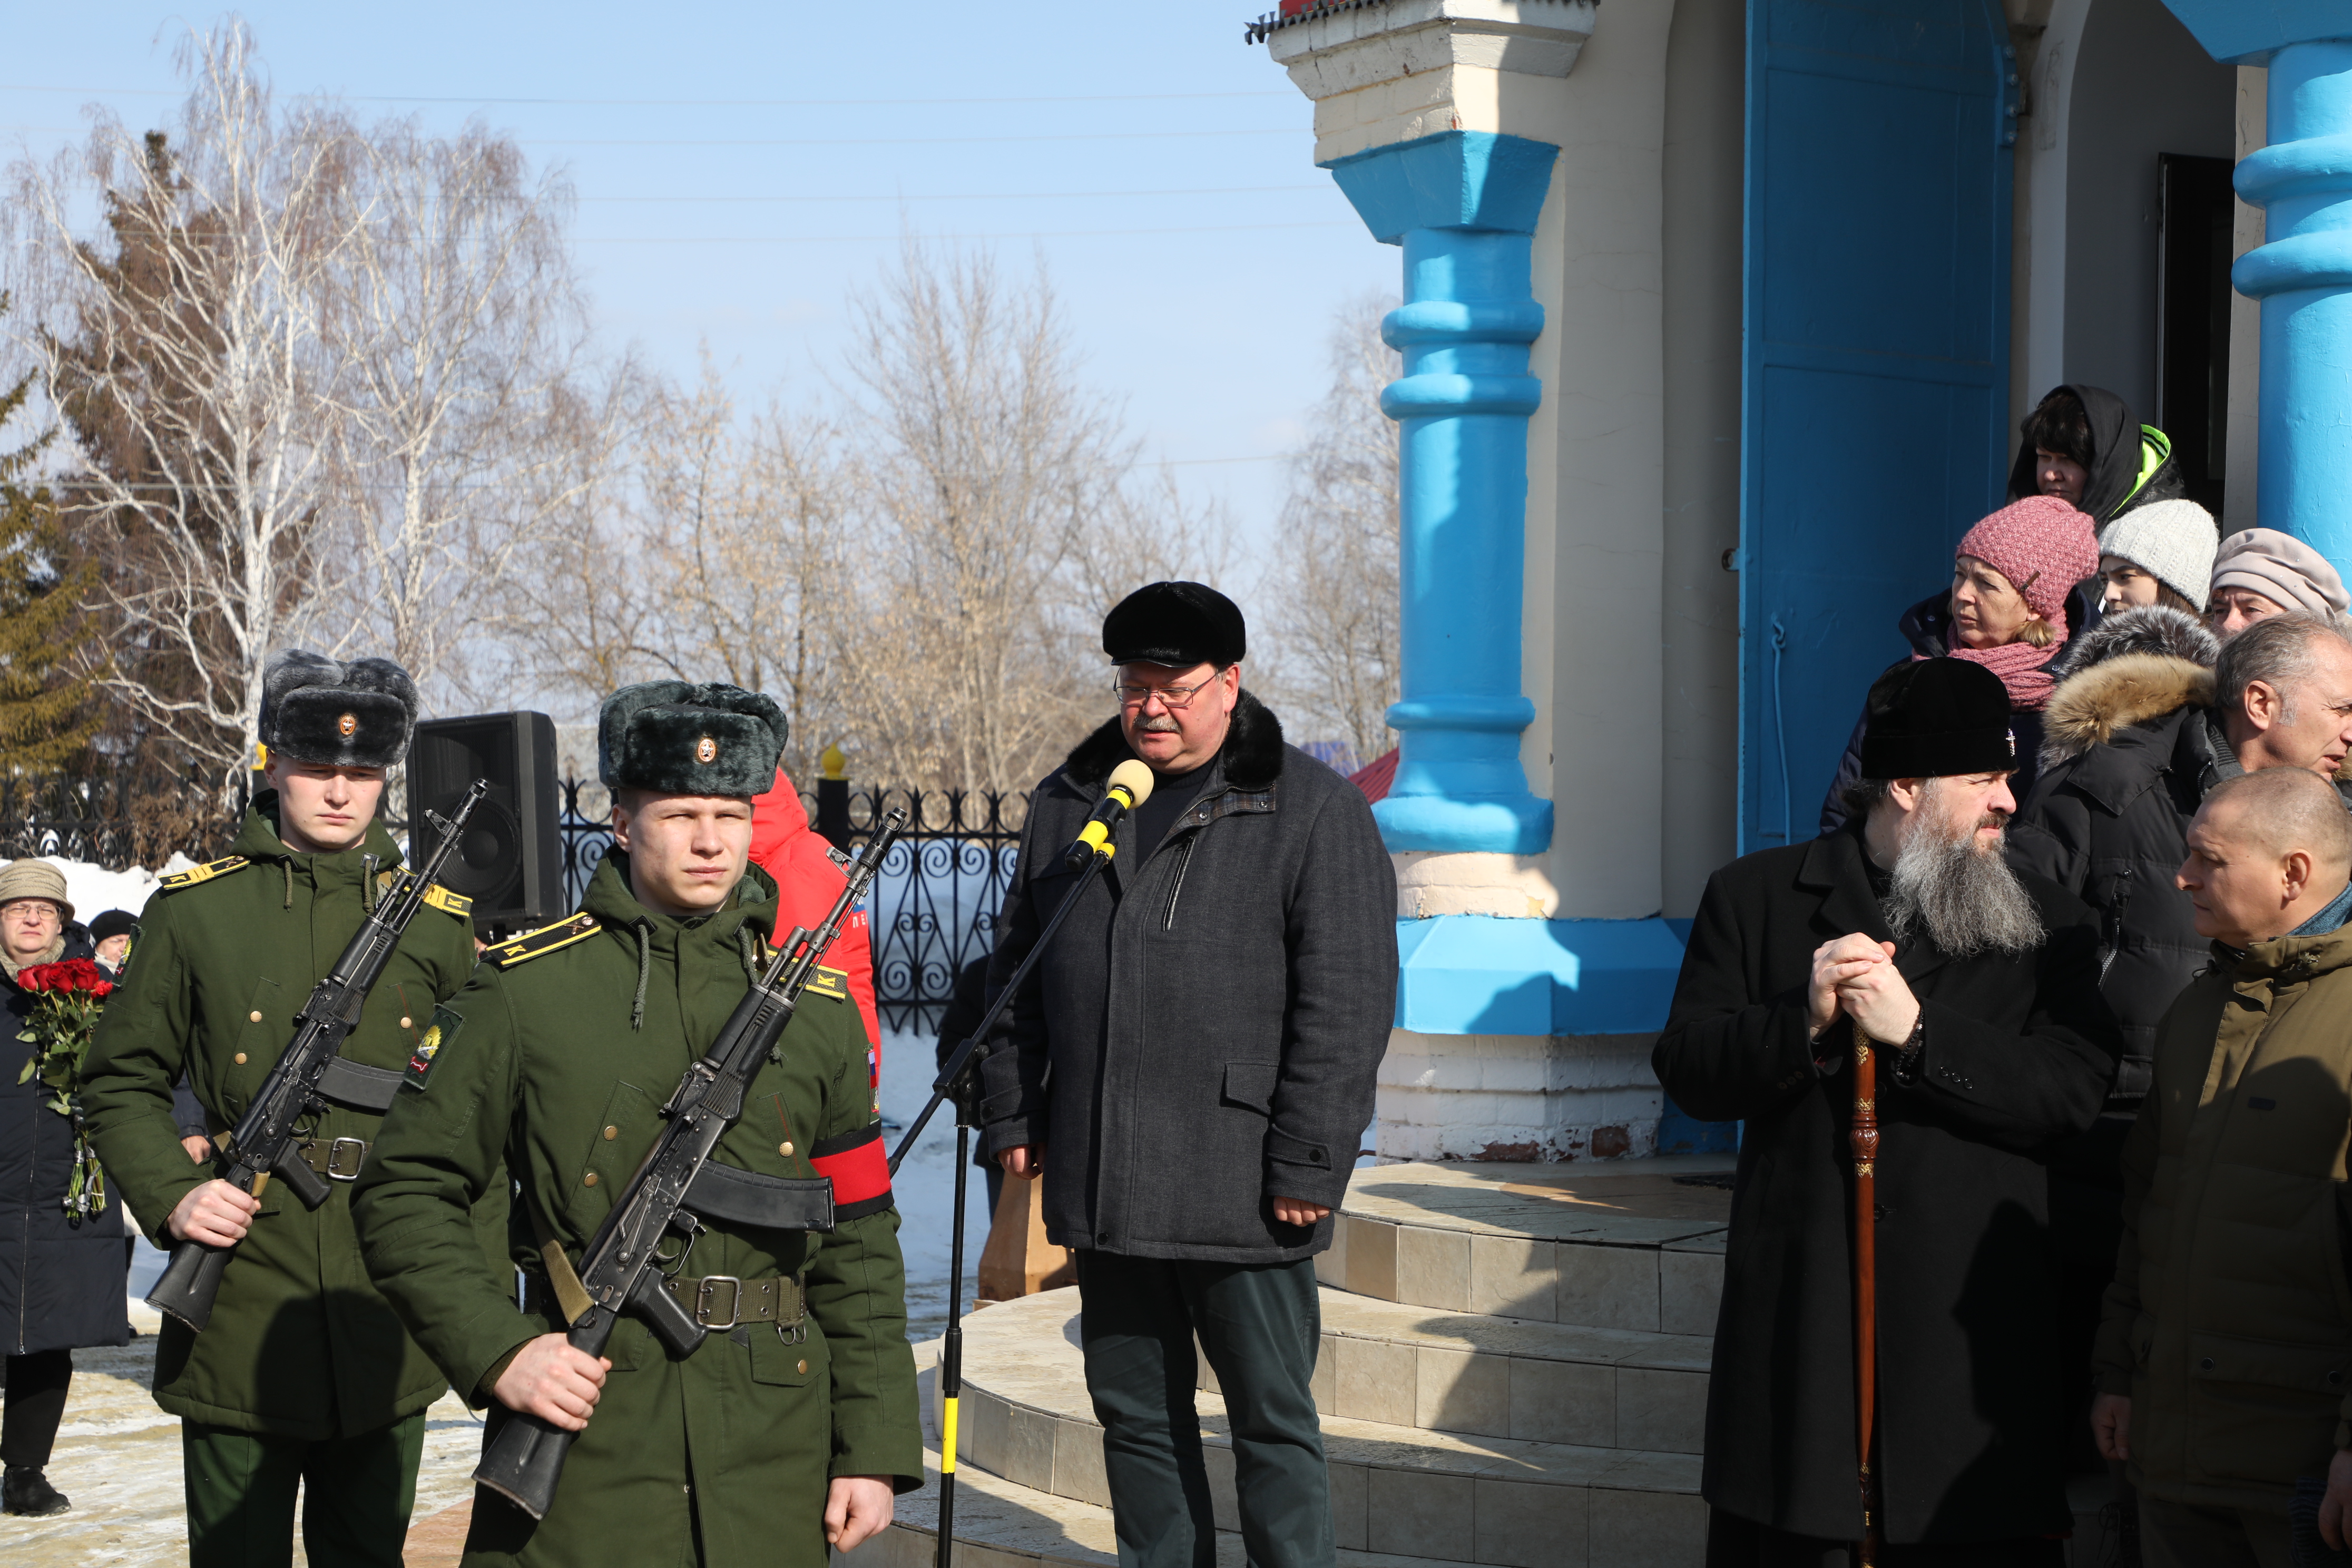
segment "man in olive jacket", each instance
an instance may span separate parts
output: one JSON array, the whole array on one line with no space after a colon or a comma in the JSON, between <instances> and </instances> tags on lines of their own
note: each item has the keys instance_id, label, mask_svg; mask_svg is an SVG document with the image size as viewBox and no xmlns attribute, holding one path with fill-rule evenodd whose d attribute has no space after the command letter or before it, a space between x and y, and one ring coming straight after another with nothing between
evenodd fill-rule
<instances>
[{"instance_id":1,"label":"man in olive jacket","mask_svg":"<svg viewBox=\"0 0 2352 1568\"><path fill-rule=\"evenodd\" d=\"M864 1024L838 971L820 972L713 1156L738 1188L828 1177L835 1198L830 1233L781 1228L695 1203L703 1229L667 1268L669 1294L710 1331L690 1354L674 1355L636 1316L621 1318L604 1358L591 1358L564 1339L566 1300L580 1308L579 1258L661 1131L660 1109L743 998L773 936L776 884L749 861L753 797L772 784L786 726L772 700L731 687L661 681L625 689L606 700L600 717L600 772L614 794L614 848L598 867L578 915L488 950L473 983L441 1009L413 1062L354 1202L370 1270L426 1349L471 1403L491 1405L486 1446L517 1410L579 1433L542 1521L486 1489L478 1493L464 1556L467 1564L705 1563L711 1568L816 1568L889 1523L893 1493L920 1485L923 1461L895 1206L869 1079ZM488 1268L470 1244L467 1211L510 1175L523 1189L515 1259L527 1273L526 1308L517 1310L510 1267Z\"/></svg>"},{"instance_id":2,"label":"man in olive jacket","mask_svg":"<svg viewBox=\"0 0 2352 1568\"><path fill-rule=\"evenodd\" d=\"M1334 1560L1328 1485L1310 1381L1319 1331L1312 1256L1330 1245L1330 1212L1344 1197L1391 1023L1397 967L1394 873L1361 793L1327 767L1283 743L1278 721L1239 684L1245 634L1239 609L1204 584L1164 582L1137 591L1105 619L1103 647L1117 667L1120 713L1078 746L1033 797L990 978L1002 986L1077 880L1065 858L1118 763L1139 757L1153 769L1154 792L1113 830L1114 860L1088 887L1003 1024L985 1070L988 1145L1015 1175L1042 1175L1047 1236L1076 1249L1087 1382L1105 1432L1105 1463L1122 1563L1183 1568L1214 1562L1215 1542L1194 1410L1194 1335L1216 1371L1233 1420L1242 1530L1251 1561L1266 1568L1305 1568Z\"/></svg>"},{"instance_id":3,"label":"man in olive jacket","mask_svg":"<svg viewBox=\"0 0 2352 1568\"><path fill-rule=\"evenodd\" d=\"M475 964L467 901L436 887L391 959L341 1055L376 1074L369 1092L322 1111L302 1155L329 1182L330 1200L314 1213L276 1182L255 1200L190 1159L175 1116L173 1086L185 1074L215 1134L236 1123L292 1037L295 1016L382 896L403 856L375 817L386 768L405 754L415 715L415 689L399 667L375 658L343 665L296 651L268 661L260 730L270 791L257 796L228 858L163 879L143 913L138 961L107 1005L85 1068L84 1102L99 1159L155 1244L236 1245L209 1326L202 1334L165 1318L152 1386L161 1407L182 1417L191 1561L198 1568L288 1561L298 1485L307 1484L303 1535L311 1563L398 1566L413 1498L427 1407L446 1386L365 1275L347 1198L398 1079L439 1000L457 993ZM478 1253L503 1237L503 1192L467 1221Z\"/></svg>"},{"instance_id":4,"label":"man in olive jacket","mask_svg":"<svg viewBox=\"0 0 2352 1568\"><path fill-rule=\"evenodd\" d=\"M2059 1444L2062 1417L2042 1149L2092 1123L2112 1082L2122 1038L2098 991L2096 926L2079 900L2001 861L2012 755L2007 692L1984 667L1948 657L1899 665L1872 687L1863 771L1848 826L1808 843L1758 851L1714 873L1705 892L1654 1065L1665 1092L1695 1116L1744 1121L1709 1389L1702 1494L1712 1508L1709 1564L1827 1563L1864 1534L1858 1477L1850 1142L1857 1044L1876 1054L1875 1220L1879 1528L1889 1549L1927 1546L1918 1562L2057 1565L2070 1518Z\"/></svg>"},{"instance_id":5,"label":"man in olive jacket","mask_svg":"<svg viewBox=\"0 0 2352 1568\"><path fill-rule=\"evenodd\" d=\"M2192 823L2179 879L2211 945L2211 962L2179 995L2158 1026L2152 1086L2125 1150L2125 1234L2095 1359L2100 1391L2092 1420L2105 1455L2126 1462L2140 1497L2142 1553L2149 1566L2289 1562L2289 1502L2299 1488L2320 1494L2317 1526L2331 1546L2344 1542L2352 1472L2352 1289L2347 1289L2347 1142L2352 1110L2352 826L2329 784L2303 769L2273 769L2231 779L2211 790Z\"/></svg>"}]
</instances>

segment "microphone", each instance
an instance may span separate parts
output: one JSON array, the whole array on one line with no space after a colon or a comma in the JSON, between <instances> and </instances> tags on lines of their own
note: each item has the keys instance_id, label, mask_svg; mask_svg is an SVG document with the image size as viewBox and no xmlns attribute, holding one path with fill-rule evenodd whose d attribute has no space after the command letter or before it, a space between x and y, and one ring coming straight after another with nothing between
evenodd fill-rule
<instances>
[{"instance_id":1,"label":"microphone","mask_svg":"<svg viewBox=\"0 0 2352 1568\"><path fill-rule=\"evenodd\" d=\"M1076 869L1098 855L1107 859L1115 852L1109 837L1118 821L1150 797L1154 786L1154 776L1147 763L1131 758L1112 769L1103 800L1096 806L1084 828L1066 852L1066 862Z\"/></svg>"}]
</instances>

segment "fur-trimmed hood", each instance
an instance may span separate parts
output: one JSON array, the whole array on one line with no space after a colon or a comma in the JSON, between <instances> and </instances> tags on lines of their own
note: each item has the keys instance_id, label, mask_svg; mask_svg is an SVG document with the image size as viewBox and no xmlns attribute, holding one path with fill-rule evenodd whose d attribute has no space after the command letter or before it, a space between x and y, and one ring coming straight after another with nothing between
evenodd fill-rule
<instances>
[{"instance_id":1,"label":"fur-trimmed hood","mask_svg":"<svg viewBox=\"0 0 2352 1568\"><path fill-rule=\"evenodd\" d=\"M2187 660L2211 670L2218 659L2220 641L2201 621L2188 613L2166 605L2151 605L2113 614L2072 638L2050 670L2060 681L2106 660L2130 654L2158 654Z\"/></svg>"},{"instance_id":2,"label":"fur-trimmed hood","mask_svg":"<svg viewBox=\"0 0 2352 1568\"><path fill-rule=\"evenodd\" d=\"M1245 791L1264 790L1272 784L1283 772L1285 742L1277 716L1244 688L1239 695L1224 743L1219 753L1227 784ZM1115 765L1136 756L1126 739L1119 718L1113 717L1080 742L1066 757L1062 772L1071 783L1098 795Z\"/></svg>"}]
</instances>

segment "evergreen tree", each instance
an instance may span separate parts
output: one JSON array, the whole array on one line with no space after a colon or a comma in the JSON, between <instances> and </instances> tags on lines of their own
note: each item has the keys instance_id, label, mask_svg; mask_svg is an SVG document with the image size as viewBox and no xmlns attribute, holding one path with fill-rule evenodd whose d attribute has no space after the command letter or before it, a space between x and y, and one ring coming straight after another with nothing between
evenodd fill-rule
<instances>
[{"instance_id":1,"label":"evergreen tree","mask_svg":"<svg viewBox=\"0 0 2352 1568\"><path fill-rule=\"evenodd\" d=\"M72 563L49 487L26 482L49 437L46 432L11 452L0 453L0 756L13 773L45 773L58 768L85 746L98 724L88 675L72 669L86 594L95 578L96 562ZM28 374L0 395L0 428L17 419L28 397L34 378Z\"/></svg>"}]
</instances>

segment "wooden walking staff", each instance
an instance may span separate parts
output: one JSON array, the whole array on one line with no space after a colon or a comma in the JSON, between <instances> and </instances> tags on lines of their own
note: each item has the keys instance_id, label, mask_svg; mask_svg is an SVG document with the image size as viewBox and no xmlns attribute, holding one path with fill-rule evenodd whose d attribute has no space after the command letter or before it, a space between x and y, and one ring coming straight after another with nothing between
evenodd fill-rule
<instances>
[{"instance_id":1,"label":"wooden walking staff","mask_svg":"<svg viewBox=\"0 0 2352 1568\"><path fill-rule=\"evenodd\" d=\"M1853 1028L1854 1069L1853 1114L1850 1137L1854 1166L1854 1258L1856 1375L1859 1472L1864 1533L1855 1560L1860 1568L1877 1568L1883 1544L1876 1479L1872 1468L1876 1410L1875 1356L1874 1163L1879 1140L1874 1103L1875 1059L1867 1036L1857 1026Z\"/></svg>"}]
</instances>

